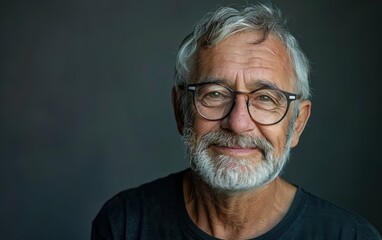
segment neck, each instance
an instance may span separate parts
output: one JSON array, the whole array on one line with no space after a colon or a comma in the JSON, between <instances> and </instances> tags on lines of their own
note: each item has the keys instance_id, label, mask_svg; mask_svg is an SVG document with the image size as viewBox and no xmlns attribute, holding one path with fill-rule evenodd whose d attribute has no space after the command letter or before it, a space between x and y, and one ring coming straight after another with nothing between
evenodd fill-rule
<instances>
[{"instance_id":1,"label":"neck","mask_svg":"<svg viewBox=\"0 0 382 240\"><path fill-rule=\"evenodd\" d=\"M259 189L251 191L236 193L226 193L214 190L190 172L185 175L183 183L185 202L188 214L196 225L205 232L215 237L227 239L246 239L256 237L265 233L274 227L284 217L292 202L296 191L295 187L280 178L277 178L263 187Z\"/></svg>"}]
</instances>

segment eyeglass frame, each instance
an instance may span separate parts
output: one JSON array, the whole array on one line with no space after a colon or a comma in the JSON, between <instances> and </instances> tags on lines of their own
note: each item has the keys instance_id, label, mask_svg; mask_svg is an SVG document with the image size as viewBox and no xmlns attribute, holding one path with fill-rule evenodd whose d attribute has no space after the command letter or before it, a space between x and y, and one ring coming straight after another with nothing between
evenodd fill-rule
<instances>
[{"instance_id":1,"label":"eyeglass frame","mask_svg":"<svg viewBox=\"0 0 382 240\"><path fill-rule=\"evenodd\" d=\"M210 121L218 121L223 119L227 117L232 111L234 107L237 100L237 94L243 94L247 96L246 104L248 113L251 119L258 124L265 126L269 126L277 124L283 120L289 111L290 103L295 100L300 100L301 95L296 93L292 93L268 86L259 88L249 92L246 92L234 90L227 86L223 84L216 82L203 82L199 83L187 84L186 87L187 91L192 92L193 96L193 103L195 108L200 116ZM282 93L286 98L287 102L287 106L284 114L279 120L274 123L268 124L264 124L257 121L253 118L249 109L250 104L249 103L250 95L256 92L265 89L277 90ZM225 88L230 91L232 101L233 101L232 105L228 112L220 118L216 119L210 119L202 115L198 109L195 100L195 93L198 87L208 84L212 84L219 85Z\"/></svg>"}]
</instances>

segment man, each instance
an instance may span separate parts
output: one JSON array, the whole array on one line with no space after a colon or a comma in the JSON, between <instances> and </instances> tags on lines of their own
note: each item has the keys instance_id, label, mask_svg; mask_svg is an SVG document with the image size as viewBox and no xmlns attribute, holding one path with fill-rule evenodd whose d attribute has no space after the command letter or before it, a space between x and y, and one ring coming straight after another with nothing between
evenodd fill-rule
<instances>
[{"instance_id":1,"label":"man","mask_svg":"<svg viewBox=\"0 0 382 240\"><path fill-rule=\"evenodd\" d=\"M290 148L296 146L310 115L311 107L308 77L308 62L295 39L284 27L279 11L264 5L256 5L240 11L227 7L221 8L206 15L195 27L194 31L185 38L179 50L177 58L173 104L179 132L183 135L186 151L191 165L190 169L120 193L106 203L93 222L92 239L381 239L380 234L361 217L314 196L282 179L279 175L288 159Z\"/></svg>"}]
</instances>

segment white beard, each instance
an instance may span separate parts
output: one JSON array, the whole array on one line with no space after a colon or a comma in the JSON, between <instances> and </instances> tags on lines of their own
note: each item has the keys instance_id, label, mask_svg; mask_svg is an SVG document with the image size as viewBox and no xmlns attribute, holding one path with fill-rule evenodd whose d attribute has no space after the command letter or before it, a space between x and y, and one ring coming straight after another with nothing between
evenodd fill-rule
<instances>
[{"instance_id":1,"label":"white beard","mask_svg":"<svg viewBox=\"0 0 382 240\"><path fill-rule=\"evenodd\" d=\"M275 156L275 151L270 143L265 139L255 136L239 136L225 131L213 132L204 135L198 142L196 134L190 128L185 129L184 141L187 153L193 172L197 175L214 190L221 191L228 193L234 193L258 189L262 187L274 179L279 175L286 163L289 157L291 140L292 133L287 134L287 139L283 153L279 156ZM254 161L253 159L239 158L223 155L211 156L208 149L211 144L226 146L240 146L244 148L255 147L262 151L264 157L259 161Z\"/></svg>"}]
</instances>

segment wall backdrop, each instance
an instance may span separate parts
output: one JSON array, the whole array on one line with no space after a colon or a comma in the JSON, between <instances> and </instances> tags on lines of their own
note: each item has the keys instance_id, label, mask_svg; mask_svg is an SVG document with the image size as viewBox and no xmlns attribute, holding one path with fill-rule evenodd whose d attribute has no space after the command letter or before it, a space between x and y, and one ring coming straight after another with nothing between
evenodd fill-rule
<instances>
[{"instance_id":1,"label":"wall backdrop","mask_svg":"<svg viewBox=\"0 0 382 240\"><path fill-rule=\"evenodd\" d=\"M184 157L182 142L176 130L170 99L175 55L179 43L192 28L193 24L208 11L216 6L237 3L241 5L251 1L162 0L158 1L98 0L38 0L34 1L2 0L0 4L0 183L0 230L2 239L89 239L91 222L104 202L118 192L185 168L188 164ZM317 1L272 1L282 10L289 23L290 30L296 35L312 64L311 84L313 91L313 103L312 116L297 148L292 151L291 159L284 174L287 179L326 199L357 212L382 231L382 182L380 173L382 169L381 86L381 19L382 1Z\"/></svg>"}]
</instances>

